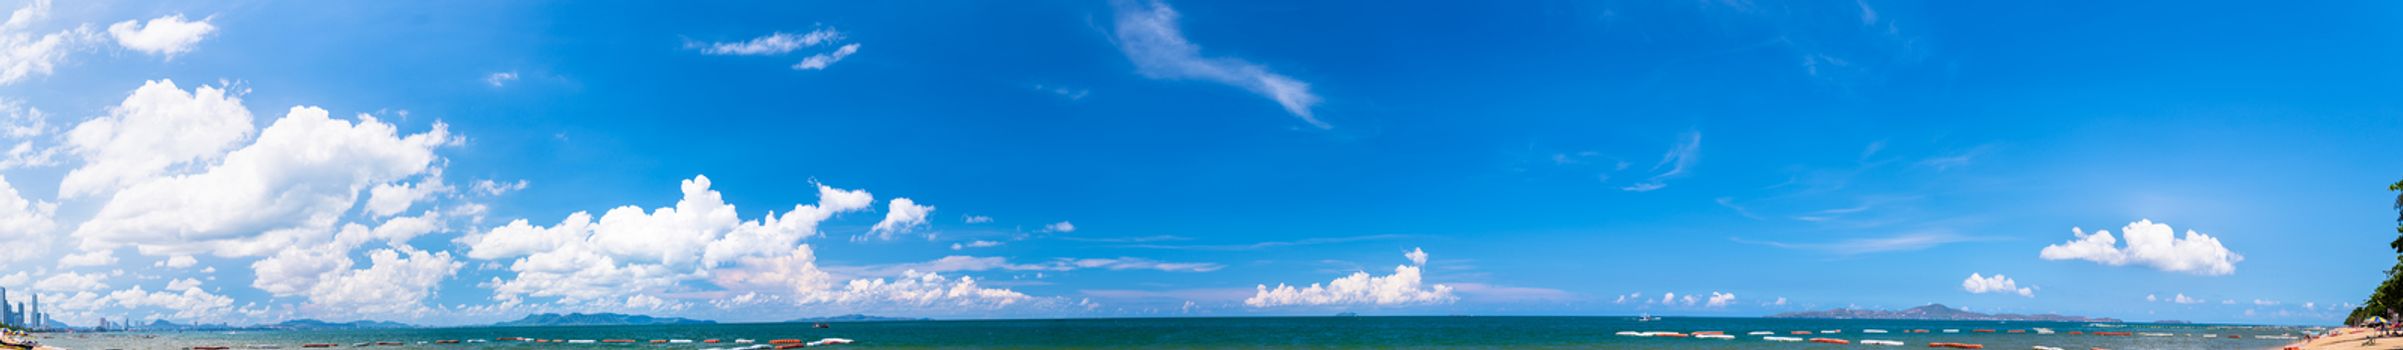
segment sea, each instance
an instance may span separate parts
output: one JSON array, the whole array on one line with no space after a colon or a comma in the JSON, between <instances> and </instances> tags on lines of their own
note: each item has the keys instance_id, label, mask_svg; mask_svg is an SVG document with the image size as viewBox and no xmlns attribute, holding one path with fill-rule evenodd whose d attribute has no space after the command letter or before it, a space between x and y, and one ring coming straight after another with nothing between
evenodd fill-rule
<instances>
[{"instance_id":1,"label":"sea","mask_svg":"<svg viewBox=\"0 0 2403 350\"><path fill-rule=\"evenodd\" d=\"M2265 339L2261 336L2300 335L2311 329L2296 327L2188 324L1802 319L1673 317L1644 322L1631 317L1516 317L1440 316L1436 317L1264 317L901 321L832 323L826 329L803 323L630 326L488 327L297 331L67 333L43 335L43 344L77 350L118 349L181 349L198 346L297 349L308 343L333 343L344 349L363 342L398 342L404 345L369 348L460 349L730 349L749 344L731 344L736 339L754 339L762 345L774 339L850 339L853 343L827 347L871 349L1216 349L1223 348L1394 349L1417 348L1476 349L1853 349L1876 346L1856 344L1869 339L1900 341L1908 348L1926 348L1929 342L1979 343L1989 349L2031 349L2042 346L2070 349L2277 349L2296 340ZM496 341L505 337L569 340L635 339L643 344L573 344ZM1735 339L1620 336L1622 332L1725 332ZM1753 331L1772 331L1781 337L1830 338L1854 341L1848 345L1766 341ZM2088 333L2099 331L2153 334L2149 336L2069 335L2073 331ZM652 339L687 339L694 343L652 344ZM2056 334L2036 334L2035 328L2050 328ZM704 344L705 339L718 339L728 343ZM457 344L442 344L441 340L463 340ZM1795 331L1810 331L1812 335L1791 335ZM1930 333L1908 333L1923 328Z\"/></svg>"}]
</instances>

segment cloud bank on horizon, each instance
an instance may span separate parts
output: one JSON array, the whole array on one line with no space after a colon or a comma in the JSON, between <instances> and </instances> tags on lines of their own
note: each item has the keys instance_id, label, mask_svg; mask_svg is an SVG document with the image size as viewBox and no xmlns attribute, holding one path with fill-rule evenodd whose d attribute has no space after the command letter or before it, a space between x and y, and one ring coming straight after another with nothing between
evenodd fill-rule
<instances>
[{"instance_id":1,"label":"cloud bank on horizon","mask_svg":"<svg viewBox=\"0 0 2403 350\"><path fill-rule=\"evenodd\" d=\"M1654 314L1745 316L1825 307L1906 308L1925 301L1980 309L2249 323L2311 323L2341 318L2367 282L2293 282L2341 266L2387 264L2378 203L2355 203L2402 169L2375 156L2403 126L2375 118L2302 118L2263 125L2256 105L2173 105L2207 113L2157 115L2165 104L2226 100L2299 108L2274 115L2386 115L2384 100L2227 90L2127 93L2123 103L2025 87L2192 79L2167 86L2331 86L2403 94L2382 84L2274 80L2329 75L2267 67L2281 78L2031 75L1961 57L2013 57L2033 68L2110 63L1991 51L1961 33L1924 32L1902 24L1956 19L1922 4L1605 5L1609 9L1561 19L1511 5L1398 4L1391 11L1468 15L1445 27L1332 20L1318 5L1276 11L1204 3L1043 4L976 16L876 5L779 4L729 18L723 9L647 4L561 8L479 3L457 9L362 4L189 5L141 9L36 0L17 2L0 31L0 258L5 303L39 297L57 319L73 326L111 319L261 324L301 318L481 324L541 312L621 312L747 321L854 313L957 318L1372 314ZM328 26L318 11L381 11L429 18L415 24ZM2191 64L2221 64L2207 47L2158 46ZM456 20L463 12L562 20L543 24ZM2096 143L2138 128L2161 138L2150 142ZM2134 219L2116 233L2076 224ZM2153 175L2097 174L2105 166L2147 169ZM2315 55L2403 59L2403 54Z\"/></svg>"}]
</instances>

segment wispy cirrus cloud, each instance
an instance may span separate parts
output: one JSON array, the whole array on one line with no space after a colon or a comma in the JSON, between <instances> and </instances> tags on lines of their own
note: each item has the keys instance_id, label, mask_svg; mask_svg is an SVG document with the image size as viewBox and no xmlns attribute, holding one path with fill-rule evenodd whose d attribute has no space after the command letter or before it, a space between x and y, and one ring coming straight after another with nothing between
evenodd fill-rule
<instances>
[{"instance_id":1,"label":"wispy cirrus cloud","mask_svg":"<svg viewBox=\"0 0 2403 350\"><path fill-rule=\"evenodd\" d=\"M1331 125L1318 119L1311 109L1322 100L1311 92L1308 83L1274 72L1261 65L1230 57L1207 57L1202 55L1200 46L1189 41L1178 26L1179 13L1161 1L1121 0L1115 2L1115 38L1123 54L1136 65L1140 74L1153 79L1202 80L1241 88L1274 100L1292 115L1317 128L1330 129Z\"/></svg>"},{"instance_id":2,"label":"wispy cirrus cloud","mask_svg":"<svg viewBox=\"0 0 2403 350\"><path fill-rule=\"evenodd\" d=\"M1697 162L1700 155L1700 145L1702 134L1698 131L1688 131L1680 136L1678 142L1671 147L1651 170L1657 172L1645 181L1622 187L1623 191L1640 192L1646 192L1667 187L1665 180L1685 176L1689 168Z\"/></svg>"}]
</instances>

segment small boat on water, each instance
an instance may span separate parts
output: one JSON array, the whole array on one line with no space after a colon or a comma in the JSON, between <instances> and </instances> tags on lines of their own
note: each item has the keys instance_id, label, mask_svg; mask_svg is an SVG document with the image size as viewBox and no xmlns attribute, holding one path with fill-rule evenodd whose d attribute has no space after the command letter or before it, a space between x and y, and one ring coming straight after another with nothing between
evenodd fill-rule
<instances>
[{"instance_id":1,"label":"small boat on water","mask_svg":"<svg viewBox=\"0 0 2403 350\"><path fill-rule=\"evenodd\" d=\"M734 343L742 344L746 344L755 343L755 341L751 339L743 339L737 338L739 339L734 340Z\"/></svg>"},{"instance_id":2,"label":"small boat on water","mask_svg":"<svg viewBox=\"0 0 2403 350\"><path fill-rule=\"evenodd\" d=\"M1646 337L1652 336L1648 332L1625 331L1620 331L1615 333L1616 335L1623 336Z\"/></svg>"},{"instance_id":3,"label":"small boat on water","mask_svg":"<svg viewBox=\"0 0 2403 350\"><path fill-rule=\"evenodd\" d=\"M2038 334L2056 334L2055 330L2048 328L2033 328L2034 332Z\"/></svg>"},{"instance_id":4,"label":"small boat on water","mask_svg":"<svg viewBox=\"0 0 2403 350\"><path fill-rule=\"evenodd\" d=\"M1858 344L1869 345L1896 346L1902 346L1906 344L1900 341L1890 340L1876 340L1873 339L1869 340L1861 340Z\"/></svg>"},{"instance_id":5,"label":"small boat on water","mask_svg":"<svg viewBox=\"0 0 2403 350\"><path fill-rule=\"evenodd\" d=\"M1746 334L1749 335L1753 335L1757 336L1764 335L1774 335L1776 332L1768 331L1754 331Z\"/></svg>"},{"instance_id":6,"label":"small boat on water","mask_svg":"<svg viewBox=\"0 0 2403 350\"><path fill-rule=\"evenodd\" d=\"M1812 338L1807 341L1814 343L1835 344L1850 344L1853 342L1846 340L1842 339L1828 338Z\"/></svg>"},{"instance_id":7,"label":"small boat on water","mask_svg":"<svg viewBox=\"0 0 2403 350\"><path fill-rule=\"evenodd\" d=\"M1661 320L1661 318L1644 313L1639 315L1640 316L1633 320L1640 322L1648 322Z\"/></svg>"},{"instance_id":8,"label":"small boat on water","mask_svg":"<svg viewBox=\"0 0 2403 350\"><path fill-rule=\"evenodd\" d=\"M1777 342L1800 342L1804 340L1803 338L1791 337L1769 336L1771 337L1764 337L1763 340Z\"/></svg>"},{"instance_id":9,"label":"small boat on water","mask_svg":"<svg viewBox=\"0 0 2403 350\"><path fill-rule=\"evenodd\" d=\"M823 339L806 343L805 345L814 347L818 346L845 344L850 344L854 342L853 340L844 338L823 338Z\"/></svg>"},{"instance_id":10,"label":"small boat on water","mask_svg":"<svg viewBox=\"0 0 2403 350\"><path fill-rule=\"evenodd\" d=\"M823 329L830 328L829 324L821 322L813 324L813 328L819 329Z\"/></svg>"},{"instance_id":11,"label":"small boat on water","mask_svg":"<svg viewBox=\"0 0 2403 350\"><path fill-rule=\"evenodd\" d=\"M1705 339L1713 339L1730 340L1736 338L1732 335L1718 334L1702 334L1700 335L1695 335L1694 338Z\"/></svg>"},{"instance_id":12,"label":"small boat on water","mask_svg":"<svg viewBox=\"0 0 2403 350\"><path fill-rule=\"evenodd\" d=\"M1956 329L1942 329L1941 332L1944 333L1960 333L1960 330Z\"/></svg>"},{"instance_id":13,"label":"small boat on water","mask_svg":"<svg viewBox=\"0 0 2403 350\"><path fill-rule=\"evenodd\" d=\"M2055 347L2038 345L2037 346L2033 346L2033 350L2066 350L2059 347Z\"/></svg>"},{"instance_id":14,"label":"small boat on water","mask_svg":"<svg viewBox=\"0 0 2403 350\"><path fill-rule=\"evenodd\" d=\"M1944 342L1936 342L1934 343L1929 343L1927 347L1936 348L1972 349L1983 349L1985 345L1979 344Z\"/></svg>"},{"instance_id":15,"label":"small boat on water","mask_svg":"<svg viewBox=\"0 0 2403 350\"><path fill-rule=\"evenodd\" d=\"M1889 332L1887 330L1879 329L1866 329L1862 331L1862 333L1873 334L1884 334Z\"/></svg>"},{"instance_id":16,"label":"small boat on water","mask_svg":"<svg viewBox=\"0 0 2403 350\"><path fill-rule=\"evenodd\" d=\"M667 341L667 343L676 344L692 343L695 341L688 339L671 339Z\"/></svg>"}]
</instances>

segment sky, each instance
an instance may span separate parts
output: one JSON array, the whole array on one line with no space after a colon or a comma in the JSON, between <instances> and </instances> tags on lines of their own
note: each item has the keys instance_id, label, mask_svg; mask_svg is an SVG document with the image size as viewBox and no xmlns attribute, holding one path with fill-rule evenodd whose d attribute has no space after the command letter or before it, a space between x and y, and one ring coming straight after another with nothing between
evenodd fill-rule
<instances>
[{"instance_id":1,"label":"sky","mask_svg":"<svg viewBox=\"0 0 2403 350\"><path fill-rule=\"evenodd\" d=\"M421 3L14 1L0 33L0 204L0 284L14 303L36 294L58 322L87 326L102 318L252 325L300 318L461 325L516 319L530 313L616 312L745 322L858 313L950 319L1330 315L1593 315L1750 316L1841 307L1895 309L1938 303L1979 311L2264 324L2334 324L2386 276L2395 215L2387 185L2403 177L2403 34L2391 21L2403 4L2364 2L2265 7L2233 2L1945 2L1553 1L1474 3L1402 1L1159 1L648 3L538 1Z\"/></svg>"}]
</instances>

